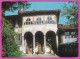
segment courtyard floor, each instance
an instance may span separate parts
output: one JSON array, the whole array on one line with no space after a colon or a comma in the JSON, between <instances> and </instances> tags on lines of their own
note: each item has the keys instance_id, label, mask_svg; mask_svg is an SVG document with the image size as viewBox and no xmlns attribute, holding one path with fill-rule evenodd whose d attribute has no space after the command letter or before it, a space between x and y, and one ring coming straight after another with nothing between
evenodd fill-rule
<instances>
[{"instance_id":1,"label":"courtyard floor","mask_svg":"<svg viewBox=\"0 0 80 59\"><path fill-rule=\"evenodd\" d=\"M60 57L58 55L46 54L40 54L36 55L38 54L34 55L24 54L23 57Z\"/></svg>"}]
</instances>

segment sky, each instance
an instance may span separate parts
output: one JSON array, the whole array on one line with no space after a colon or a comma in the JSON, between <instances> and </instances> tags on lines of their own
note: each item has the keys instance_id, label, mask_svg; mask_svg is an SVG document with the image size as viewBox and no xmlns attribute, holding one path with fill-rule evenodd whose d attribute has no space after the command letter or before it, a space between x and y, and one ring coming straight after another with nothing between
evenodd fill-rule
<instances>
[{"instance_id":1,"label":"sky","mask_svg":"<svg viewBox=\"0 0 80 59\"><path fill-rule=\"evenodd\" d=\"M66 24L65 22L69 21L68 20L66 17L62 16L61 17L62 10L63 12L63 7L61 7L65 4L63 3L69 3L67 2L28 2L32 4L31 5L27 10L24 11L26 11L39 10L53 10L60 9L61 10L59 18L59 24L67 25ZM7 11L5 12L5 16L12 15L18 15L18 10L17 10L13 12Z\"/></svg>"}]
</instances>

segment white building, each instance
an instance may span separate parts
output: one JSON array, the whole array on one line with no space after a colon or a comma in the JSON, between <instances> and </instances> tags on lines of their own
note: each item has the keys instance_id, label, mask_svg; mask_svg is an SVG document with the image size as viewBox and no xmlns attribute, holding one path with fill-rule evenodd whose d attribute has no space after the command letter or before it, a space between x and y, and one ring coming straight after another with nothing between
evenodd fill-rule
<instances>
[{"instance_id":1,"label":"white building","mask_svg":"<svg viewBox=\"0 0 80 59\"><path fill-rule=\"evenodd\" d=\"M58 41L58 24L59 20L60 10L45 10L35 11L37 10L29 11L19 10L18 15L8 16L6 16L6 19L9 19L13 25L14 31L20 35L20 39L18 40L20 40L22 44L20 46L20 51L23 51L21 52L26 53L26 49L27 50L32 54L40 53L38 54L43 53L45 54L49 52L50 54L52 50L54 53L57 53L58 49L59 42Z\"/></svg>"}]
</instances>

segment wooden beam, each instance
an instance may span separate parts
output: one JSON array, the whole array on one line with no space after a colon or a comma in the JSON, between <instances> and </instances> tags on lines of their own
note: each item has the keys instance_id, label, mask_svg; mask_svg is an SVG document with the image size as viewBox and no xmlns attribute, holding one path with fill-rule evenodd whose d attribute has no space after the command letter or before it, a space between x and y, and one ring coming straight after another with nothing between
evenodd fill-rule
<instances>
[{"instance_id":1,"label":"wooden beam","mask_svg":"<svg viewBox=\"0 0 80 59\"><path fill-rule=\"evenodd\" d=\"M34 15L33 18L33 24L35 24L34 21Z\"/></svg>"},{"instance_id":2,"label":"wooden beam","mask_svg":"<svg viewBox=\"0 0 80 59\"><path fill-rule=\"evenodd\" d=\"M45 25L45 15L43 15L43 22Z\"/></svg>"}]
</instances>

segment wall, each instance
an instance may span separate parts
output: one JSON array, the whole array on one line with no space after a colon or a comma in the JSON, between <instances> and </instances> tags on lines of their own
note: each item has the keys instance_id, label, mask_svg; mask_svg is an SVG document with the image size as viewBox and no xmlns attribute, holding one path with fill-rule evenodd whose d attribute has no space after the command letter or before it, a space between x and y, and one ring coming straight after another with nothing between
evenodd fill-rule
<instances>
[{"instance_id":1,"label":"wall","mask_svg":"<svg viewBox=\"0 0 80 59\"><path fill-rule=\"evenodd\" d=\"M77 38L73 38L65 39L65 36L63 36L63 44L68 43L69 43L77 41Z\"/></svg>"},{"instance_id":2,"label":"wall","mask_svg":"<svg viewBox=\"0 0 80 59\"><path fill-rule=\"evenodd\" d=\"M55 21L55 24L28 24L23 26L23 32L24 34L29 31L32 32L34 35L37 31L42 31L45 35L47 32L51 30L51 31L54 31L56 33L56 32L58 28L57 28L57 23L56 23L57 19L55 15L51 15L52 16L52 20L54 20ZM34 16L34 21L36 21L37 17L41 17L42 20L44 21L45 18L45 22L47 20L47 17L48 15L37 15L37 16ZM27 18L31 18L31 21L33 21L33 16L25 16L23 17L23 21L25 22ZM44 17L46 17L44 18ZM23 24L24 24L24 23Z\"/></svg>"},{"instance_id":3,"label":"wall","mask_svg":"<svg viewBox=\"0 0 80 59\"><path fill-rule=\"evenodd\" d=\"M59 45L59 49L58 54L60 57L78 57L78 43L68 43L70 44L65 44Z\"/></svg>"},{"instance_id":4,"label":"wall","mask_svg":"<svg viewBox=\"0 0 80 59\"><path fill-rule=\"evenodd\" d=\"M56 23L48 24L44 24L46 23L40 24L25 24L27 25L23 24L26 22L27 18L30 18L32 22L36 21L38 17L41 17L42 20L45 21L47 20L47 16L49 15L39 15L35 16L24 16L22 20L23 20L22 31L22 36L24 36L26 32L31 32L34 36L37 31L41 31L45 36L47 32L50 31L56 32L54 33L56 34L58 29L57 26L57 19L55 15L50 15L52 16L52 20L56 21L54 22ZM24 48L25 48L25 47L24 46ZM25 52L24 51L24 53L25 53Z\"/></svg>"}]
</instances>

